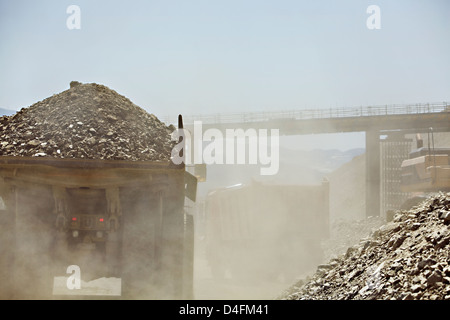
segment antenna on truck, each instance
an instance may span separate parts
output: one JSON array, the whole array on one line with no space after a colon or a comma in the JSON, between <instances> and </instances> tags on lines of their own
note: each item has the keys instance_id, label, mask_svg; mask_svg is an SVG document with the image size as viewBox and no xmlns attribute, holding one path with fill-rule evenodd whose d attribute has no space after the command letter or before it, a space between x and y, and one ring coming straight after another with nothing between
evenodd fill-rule
<instances>
[{"instance_id":1,"label":"antenna on truck","mask_svg":"<svg viewBox=\"0 0 450 320\"><path fill-rule=\"evenodd\" d=\"M182 116L180 113L178 116L178 127L179 129L183 129L183 121Z\"/></svg>"},{"instance_id":2,"label":"antenna on truck","mask_svg":"<svg viewBox=\"0 0 450 320\"><path fill-rule=\"evenodd\" d=\"M183 144L185 147L185 137L183 127L183 121L182 116L180 113L178 116L178 129L180 134L178 143L181 143L183 140ZM185 156L184 151L184 147L180 150L179 154L183 159L183 164L185 164L184 157Z\"/></svg>"}]
</instances>

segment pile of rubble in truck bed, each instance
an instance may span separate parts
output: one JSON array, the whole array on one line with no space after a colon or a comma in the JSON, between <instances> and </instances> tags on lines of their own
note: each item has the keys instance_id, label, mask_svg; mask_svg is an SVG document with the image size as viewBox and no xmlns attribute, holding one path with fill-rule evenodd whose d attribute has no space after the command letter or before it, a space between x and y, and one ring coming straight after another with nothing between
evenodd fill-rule
<instances>
[{"instance_id":1,"label":"pile of rubble in truck bed","mask_svg":"<svg viewBox=\"0 0 450 320\"><path fill-rule=\"evenodd\" d=\"M70 83L71 88L34 104L27 108L23 108L14 115L0 117L0 156L18 156L95 159L165 161L169 160L174 143L169 135L176 129L172 126L167 126L158 119L133 103L127 98L104 86L93 83L89 84L83 84L74 81Z\"/></svg>"},{"instance_id":2,"label":"pile of rubble in truck bed","mask_svg":"<svg viewBox=\"0 0 450 320\"><path fill-rule=\"evenodd\" d=\"M368 299L387 300L391 299L406 300L414 299L437 300L450 300L450 193L440 193L430 198L408 211L398 211L392 221L376 229L366 238L362 239L360 243L347 249L346 253L318 267L316 273L305 281L299 281L283 293L278 299L297 300L352 299L359 300Z\"/></svg>"}]
</instances>

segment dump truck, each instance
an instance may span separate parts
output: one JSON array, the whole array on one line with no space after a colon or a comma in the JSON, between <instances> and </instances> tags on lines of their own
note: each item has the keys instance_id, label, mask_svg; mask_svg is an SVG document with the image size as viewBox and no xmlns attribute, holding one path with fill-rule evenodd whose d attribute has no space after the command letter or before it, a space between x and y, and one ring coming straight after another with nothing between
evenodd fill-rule
<instances>
[{"instance_id":1,"label":"dump truck","mask_svg":"<svg viewBox=\"0 0 450 320\"><path fill-rule=\"evenodd\" d=\"M446 192L450 191L450 148L434 148L434 139L432 129L429 130L428 137L428 147L423 147L423 140L420 134L416 134L416 148L408 154L408 158L401 163L401 175L400 188L402 192L409 193L410 197L400 206L400 209L407 210L425 200L430 194L442 191Z\"/></svg>"},{"instance_id":2,"label":"dump truck","mask_svg":"<svg viewBox=\"0 0 450 320\"><path fill-rule=\"evenodd\" d=\"M238 281L267 279L272 280L291 281L300 274L310 271L319 265L323 257L321 242L329 237L329 182L325 179L322 184L310 186L286 185L257 182L249 184L241 184L214 190L207 194L205 208L205 230L206 254L213 276L217 279L231 278Z\"/></svg>"},{"instance_id":3,"label":"dump truck","mask_svg":"<svg viewBox=\"0 0 450 320\"><path fill-rule=\"evenodd\" d=\"M416 137L417 148L410 153L407 159L402 162L401 169L401 190L404 192L423 192L425 193L443 191L450 191L450 148L434 148L434 141L433 132L430 130L428 137L428 147L423 147L423 141L419 133Z\"/></svg>"},{"instance_id":4,"label":"dump truck","mask_svg":"<svg viewBox=\"0 0 450 320\"><path fill-rule=\"evenodd\" d=\"M1 156L0 161L0 195L2 204L0 208L0 296L4 299L63 299L70 298L141 299L193 299L193 218L184 211L185 196L195 196L196 180L185 169L184 164L176 165L170 161L137 161L81 159L63 159L48 157L17 157Z\"/></svg>"}]
</instances>

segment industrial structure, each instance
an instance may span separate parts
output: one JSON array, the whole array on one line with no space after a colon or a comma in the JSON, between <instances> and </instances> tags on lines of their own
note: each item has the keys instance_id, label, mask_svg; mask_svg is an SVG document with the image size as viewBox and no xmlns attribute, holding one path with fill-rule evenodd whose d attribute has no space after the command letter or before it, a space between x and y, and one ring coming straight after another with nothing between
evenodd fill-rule
<instances>
[{"instance_id":1,"label":"industrial structure","mask_svg":"<svg viewBox=\"0 0 450 320\"><path fill-rule=\"evenodd\" d=\"M399 168L398 164L409 156L407 150L409 142L399 137L408 134L414 134L422 132L428 132L429 128L433 128L434 132L450 132L450 102L437 103L390 105L331 109L293 110L289 111L246 113L185 116L185 128L192 129L194 120L201 121L203 129L215 128L221 130L240 128L240 129L279 128L279 135L297 135L354 132L365 132L366 142L366 216L380 216L383 210L396 205L403 196L396 186L399 180L398 175L393 173ZM387 180L396 180L393 186L387 187ZM171 123L174 119L167 117L166 122ZM389 136L387 140L381 140L382 136ZM388 173L381 172L388 169Z\"/></svg>"}]
</instances>

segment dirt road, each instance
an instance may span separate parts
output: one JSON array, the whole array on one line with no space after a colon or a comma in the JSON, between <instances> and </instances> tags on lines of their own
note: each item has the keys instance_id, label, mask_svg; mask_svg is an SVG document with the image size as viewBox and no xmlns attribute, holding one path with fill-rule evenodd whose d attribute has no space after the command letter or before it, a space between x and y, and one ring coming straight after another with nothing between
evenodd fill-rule
<instances>
[{"instance_id":1,"label":"dirt road","mask_svg":"<svg viewBox=\"0 0 450 320\"><path fill-rule=\"evenodd\" d=\"M222 280L215 280L212 275L210 268L203 252L201 244L196 243L195 259L194 264L194 299L199 300L270 300L275 298L281 292L293 283L285 282L282 279L259 279L256 281L245 283L226 277Z\"/></svg>"}]
</instances>

